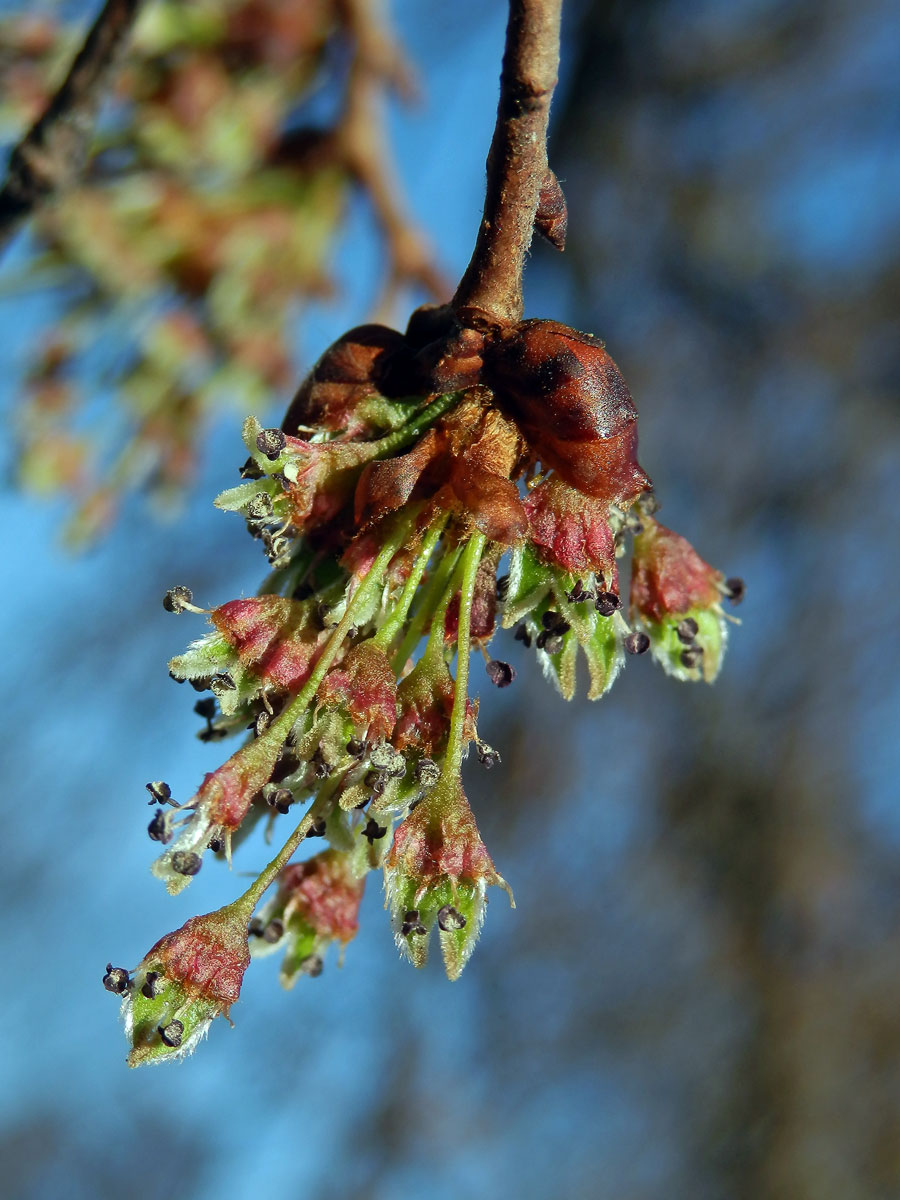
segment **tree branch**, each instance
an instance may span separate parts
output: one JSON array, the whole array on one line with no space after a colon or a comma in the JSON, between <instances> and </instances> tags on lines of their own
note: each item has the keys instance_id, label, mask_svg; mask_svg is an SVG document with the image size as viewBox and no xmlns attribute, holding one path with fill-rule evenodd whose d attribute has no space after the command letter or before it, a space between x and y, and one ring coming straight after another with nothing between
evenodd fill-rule
<instances>
[{"instance_id":1,"label":"tree branch","mask_svg":"<svg viewBox=\"0 0 900 1200\"><path fill-rule=\"evenodd\" d=\"M557 81L562 0L511 0L502 71L497 121L487 161L487 185L484 212L473 255L452 302L454 310L473 309L502 324L521 320L523 310L522 279L525 257L531 242L541 186L547 170L546 137L551 99Z\"/></svg>"},{"instance_id":2,"label":"tree branch","mask_svg":"<svg viewBox=\"0 0 900 1200\"><path fill-rule=\"evenodd\" d=\"M6 180L0 192L0 252L23 219L49 198L75 181L84 165L96 114L102 99L102 84L134 23L142 0L108 0L94 22L65 79L46 110L12 152Z\"/></svg>"}]
</instances>

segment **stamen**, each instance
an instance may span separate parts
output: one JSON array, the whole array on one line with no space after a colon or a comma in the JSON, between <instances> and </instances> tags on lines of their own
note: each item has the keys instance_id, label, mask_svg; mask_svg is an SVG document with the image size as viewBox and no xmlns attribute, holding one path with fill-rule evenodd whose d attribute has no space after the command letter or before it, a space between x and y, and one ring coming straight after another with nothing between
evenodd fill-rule
<instances>
[{"instance_id":1,"label":"stamen","mask_svg":"<svg viewBox=\"0 0 900 1200\"><path fill-rule=\"evenodd\" d=\"M112 993L121 995L127 991L130 983L130 978L129 973L126 969L118 967L113 967L111 963L108 963L102 981L105 988Z\"/></svg>"},{"instance_id":2,"label":"stamen","mask_svg":"<svg viewBox=\"0 0 900 1200\"><path fill-rule=\"evenodd\" d=\"M650 643L650 637L643 631L635 630L628 634L624 639L624 647L627 653L634 655L640 655L644 653L649 649Z\"/></svg>"}]
</instances>

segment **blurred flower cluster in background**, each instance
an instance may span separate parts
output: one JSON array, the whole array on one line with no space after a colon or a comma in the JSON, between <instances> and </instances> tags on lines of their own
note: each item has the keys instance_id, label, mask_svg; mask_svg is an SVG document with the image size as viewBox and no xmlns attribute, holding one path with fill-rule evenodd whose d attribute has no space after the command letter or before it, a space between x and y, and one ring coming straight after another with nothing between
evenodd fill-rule
<instances>
[{"instance_id":1,"label":"blurred flower cluster in background","mask_svg":"<svg viewBox=\"0 0 900 1200\"><path fill-rule=\"evenodd\" d=\"M90 149L90 165L81 182L42 210L32 226L33 254L4 283L8 297L37 289L45 298L47 322L29 357L25 392L17 408L18 474L36 494L68 493L75 504L63 532L76 545L106 532L126 491L148 490L159 505L173 507L194 478L211 422L269 405L297 374L296 327L305 305L332 292L331 258L352 182L370 192L387 252L385 280L435 292L441 283L427 246L406 218L380 127L381 100L390 90L412 100L416 85L402 52L385 25L381 6L366 0L319 0L295 5L276 0L201 0L187 5L159 0L143 9ZM0 18L0 126L11 137L41 114L83 35L83 13L32 6ZM102 384L115 402L98 409L95 395Z\"/></svg>"},{"instance_id":2,"label":"blurred flower cluster in background","mask_svg":"<svg viewBox=\"0 0 900 1200\"><path fill-rule=\"evenodd\" d=\"M486 844L516 890L517 912L495 903L476 957L453 986L435 963L417 974L385 952L383 898L369 888L351 954L287 992L273 986L282 955L253 965L229 1027L218 1022L206 1052L173 1069L128 1073L99 976L112 942L137 960L160 933L159 883L146 872L145 785L167 760L173 794L188 795L222 750L188 734L194 698L168 680L164 663L183 649L184 627L160 609L162 591L184 578L203 608L258 590L261 560L207 498L234 483L235 435L249 401L219 407L180 521L159 527L133 499L100 547L72 562L53 549L66 509L5 491L10 699L4 755L8 792L4 889L9 963L0 1048L5 1076L0 1164L13 1197L117 1196L126 1180L149 1196L236 1197L257 1191L318 1198L480 1194L655 1200L867 1200L895 1195L900 1178L898 1074L900 963L900 807L897 796L897 595L900 182L895 95L900 23L887 0L583 3L566 4L562 79L553 114L551 160L569 199L569 243L564 256L536 245L526 279L527 315L548 314L606 339L641 412L641 452L665 505L658 517L749 583L740 631L712 688L681 688L637 658L605 704L559 703L523 644L508 652L517 679L493 695L478 732L504 754L491 773L468 766L464 780ZM453 15L399 0L390 13L421 79L422 108L387 117L404 185L452 280L467 261L479 214L506 6L460 3ZM301 301L285 327L302 365L370 310L385 277L368 204L350 195L341 237L332 223L319 262L338 298ZM59 247L36 225L3 261L3 398L10 430L21 425L36 348L69 307L68 281L22 291L20 275ZM122 373L93 375L126 333L95 341L78 375L99 419L111 422ZM234 898L235 878L210 870L171 903L171 925ZM256 416L277 424L294 388L291 374L265 386ZM261 837L243 850L260 868L269 856ZM9 479L22 460L11 440L4 459Z\"/></svg>"}]
</instances>

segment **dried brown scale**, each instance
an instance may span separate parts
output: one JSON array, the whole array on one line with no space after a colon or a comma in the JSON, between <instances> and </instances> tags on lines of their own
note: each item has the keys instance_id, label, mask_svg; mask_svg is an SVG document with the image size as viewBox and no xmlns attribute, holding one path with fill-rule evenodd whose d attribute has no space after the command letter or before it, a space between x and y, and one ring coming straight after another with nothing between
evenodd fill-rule
<instances>
[{"instance_id":1,"label":"dried brown scale","mask_svg":"<svg viewBox=\"0 0 900 1200\"><path fill-rule=\"evenodd\" d=\"M540 233L555 249L562 252L565 248L568 226L567 206L561 186L554 172L548 168L542 181L534 223L536 232Z\"/></svg>"}]
</instances>

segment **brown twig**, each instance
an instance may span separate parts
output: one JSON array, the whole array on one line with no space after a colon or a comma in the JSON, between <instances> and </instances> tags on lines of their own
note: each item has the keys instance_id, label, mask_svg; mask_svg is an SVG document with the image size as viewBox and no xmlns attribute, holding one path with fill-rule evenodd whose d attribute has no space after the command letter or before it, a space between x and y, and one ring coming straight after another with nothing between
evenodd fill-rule
<instances>
[{"instance_id":1,"label":"brown twig","mask_svg":"<svg viewBox=\"0 0 900 1200\"><path fill-rule=\"evenodd\" d=\"M102 85L133 25L142 0L107 0L94 22L65 79L43 114L14 149L10 158L7 177L0 192L0 252L23 219L48 199L74 182L84 165L96 114L102 99Z\"/></svg>"},{"instance_id":2,"label":"brown twig","mask_svg":"<svg viewBox=\"0 0 900 1200\"><path fill-rule=\"evenodd\" d=\"M487 161L487 185L484 212L473 255L451 304L456 311L474 310L503 325L520 320L523 312L522 277L526 254L531 242L540 192L547 168L546 137L551 99L557 81L562 0L511 0L501 78L501 89L496 126Z\"/></svg>"}]
</instances>

